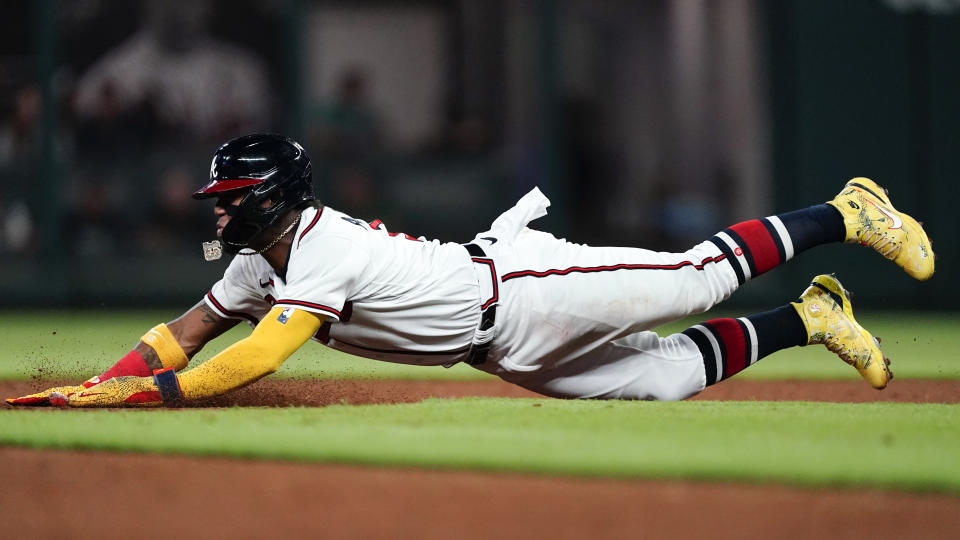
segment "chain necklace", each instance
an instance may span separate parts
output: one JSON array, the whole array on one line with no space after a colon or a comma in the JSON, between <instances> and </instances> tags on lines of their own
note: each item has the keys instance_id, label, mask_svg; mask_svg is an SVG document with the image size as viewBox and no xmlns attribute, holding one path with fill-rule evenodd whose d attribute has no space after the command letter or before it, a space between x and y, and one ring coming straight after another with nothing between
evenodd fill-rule
<instances>
[{"instance_id":1,"label":"chain necklace","mask_svg":"<svg viewBox=\"0 0 960 540\"><path fill-rule=\"evenodd\" d=\"M267 246L257 251L249 250L251 251L241 251L236 254L240 255L249 256L262 254L272 248L276 245L300 223L300 215L295 220L288 225L286 229L282 232Z\"/></svg>"}]
</instances>

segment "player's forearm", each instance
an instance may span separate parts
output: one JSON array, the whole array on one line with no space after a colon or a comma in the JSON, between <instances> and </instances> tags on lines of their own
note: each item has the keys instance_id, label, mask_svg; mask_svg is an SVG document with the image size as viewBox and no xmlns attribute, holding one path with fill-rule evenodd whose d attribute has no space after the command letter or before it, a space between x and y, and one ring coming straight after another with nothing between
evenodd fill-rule
<instances>
[{"instance_id":1,"label":"player's forearm","mask_svg":"<svg viewBox=\"0 0 960 540\"><path fill-rule=\"evenodd\" d=\"M180 371L187 363L182 361L182 356L188 360L201 350L205 344L235 326L238 321L221 317L202 300L180 317L164 325L168 331L163 343L142 339L133 350L140 355L150 370L172 367Z\"/></svg>"},{"instance_id":2,"label":"player's forearm","mask_svg":"<svg viewBox=\"0 0 960 540\"><path fill-rule=\"evenodd\" d=\"M244 386L276 371L283 362L289 357L289 353L273 350L249 338L235 344L204 363L180 374L179 378L184 400L194 400L216 396Z\"/></svg>"},{"instance_id":3,"label":"player's forearm","mask_svg":"<svg viewBox=\"0 0 960 540\"><path fill-rule=\"evenodd\" d=\"M195 400L215 396L243 386L277 370L282 363L320 328L324 318L316 314L290 308L278 308L272 309L257 326L251 336L235 344L201 365L182 374L179 378L170 370L157 371L153 376L137 375L115 375L102 382L90 380L89 392L74 391L65 396L62 391L55 396L51 393L27 396L13 404L36 404L41 401L50 404L64 404L77 407L152 406L164 403L175 405L187 400ZM166 357L172 355L179 358L179 364L186 365L187 359L178 342L164 325L158 325L144 336L141 343L151 347L168 368ZM139 369L147 369L141 358ZM133 351L128 357L140 355Z\"/></svg>"},{"instance_id":4,"label":"player's forearm","mask_svg":"<svg viewBox=\"0 0 960 540\"><path fill-rule=\"evenodd\" d=\"M318 330L323 320L322 316L294 309L292 313L284 313L283 308L274 308L261 322L250 336L226 349L203 364L181 374L179 378L181 392L185 400L195 400L219 395L251 383L277 370L283 362Z\"/></svg>"},{"instance_id":5,"label":"player's forearm","mask_svg":"<svg viewBox=\"0 0 960 540\"><path fill-rule=\"evenodd\" d=\"M158 369L167 368L182 369L188 364L188 358L167 325L160 323L146 332L135 347L108 369L102 373L91 378L79 385L66 387L55 387L39 393L8 401L15 405L28 405L49 404L51 395L56 392L62 398L71 396L104 382L118 378L148 378ZM120 400L111 404L122 404Z\"/></svg>"},{"instance_id":6,"label":"player's forearm","mask_svg":"<svg viewBox=\"0 0 960 540\"><path fill-rule=\"evenodd\" d=\"M91 385L114 377L127 376L137 376L142 377L151 375L154 370L169 367L179 370L184 368L189 361L186 354L168 327L161 323L147 331L135 347L111 367L100 375L89 380L85 385Z\"/></svg>"},{"instance_id":7,"label":"player's forearm","mask_svg":"<svg viewBox=\"0 0 960 540\"><path fill-rule=\"evenodd\" d=\"M223 318L216 314L204 301L200 301L180 317L166 324L159 324L147 332L129 353L100 375L87 382L94 384L99 381L121 376L150 376L154 370L172 367L178 371L184 368L192 357L208 342L235 325L238 321Z\"/></svg>"},{"instance_id":8,"label":"player's forearm","mask_svg":"<svg viewBox=\"0 0 960 540\"><path fill-rule=\"evenodd\" d=\"M201 301L174 321L168 322L167 326L188 358L191 358L202 349L205 344L219 336L240 322L235 319L226 319L220 316L207 305L205 301Z\"/></svg>"}]
</instances>

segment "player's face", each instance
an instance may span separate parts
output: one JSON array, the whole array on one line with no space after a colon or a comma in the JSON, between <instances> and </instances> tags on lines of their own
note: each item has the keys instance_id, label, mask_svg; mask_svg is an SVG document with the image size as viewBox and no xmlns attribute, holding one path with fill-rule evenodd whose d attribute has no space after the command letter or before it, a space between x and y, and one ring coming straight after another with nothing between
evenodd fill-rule
<instances>
[{"instance_id":1,"label":"player's face","mask_svg":"<svg viewBox=\"0 0 960 540\"><path fill-rule=\"evenodd\" d=\"M217 224L217 238L221 237L224 228L230 220L231 216L227 214L226 208L230 206L235 206L239 204L245 194L238 194L233 196L229 195L225 195L224 197L218 198L214 208L215 215L219 217Z\"/></svg>"}]
</instances>

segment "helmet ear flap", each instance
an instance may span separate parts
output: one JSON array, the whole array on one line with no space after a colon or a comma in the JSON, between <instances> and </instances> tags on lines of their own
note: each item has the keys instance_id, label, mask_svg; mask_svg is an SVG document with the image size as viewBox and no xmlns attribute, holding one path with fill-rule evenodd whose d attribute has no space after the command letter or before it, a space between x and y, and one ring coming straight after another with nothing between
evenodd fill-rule
<instances>
[{"instance_id":1,"label":"helmet ear flap","mask_svg":"<svg viewBox=\"0 0 960 540\"><path fill-rule=\"evenodd\" d=\"M260 207L265 210L272 208L284 200L284 194L282 189L271 194L271 196L262 201Z\"/></svg>"}]
</instances>

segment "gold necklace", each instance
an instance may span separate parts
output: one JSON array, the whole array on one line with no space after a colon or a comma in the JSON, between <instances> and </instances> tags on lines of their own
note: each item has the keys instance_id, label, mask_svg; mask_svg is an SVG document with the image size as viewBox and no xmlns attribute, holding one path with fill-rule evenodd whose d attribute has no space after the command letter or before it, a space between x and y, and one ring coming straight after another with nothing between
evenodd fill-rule
<instances>
[{"instance_id":1,"label":"gold necklace","mask_svg":"<svg viewBox=\"0 0 960 540\"><path fill-rule=\"evenodd\" d=\"M300 215L295 220L288 225L286 229L282 232L267 246L257 251L249 250L251 251L241 251L236 254L240 255L249 256L261 254L272 248L279 243L279 241L292 231L300 222Z\"/></svg>"}]
</instances>

